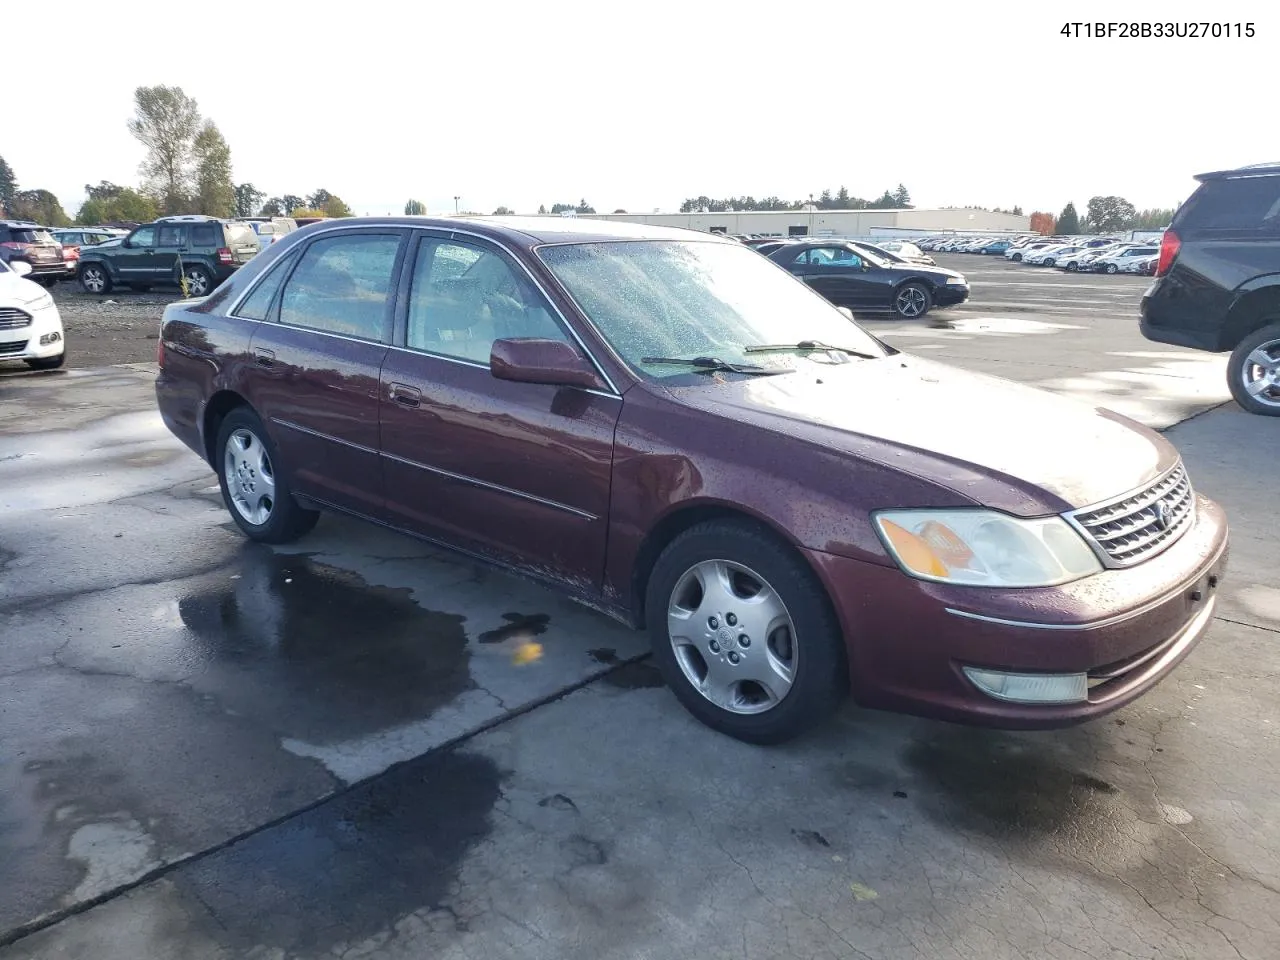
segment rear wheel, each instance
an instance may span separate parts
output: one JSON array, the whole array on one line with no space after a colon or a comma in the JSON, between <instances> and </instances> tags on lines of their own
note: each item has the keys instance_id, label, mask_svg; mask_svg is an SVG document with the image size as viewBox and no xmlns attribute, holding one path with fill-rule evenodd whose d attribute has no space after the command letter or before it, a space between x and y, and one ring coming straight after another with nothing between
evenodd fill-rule
<instances>
[{"instance_id":1,"label":"rear wheel","mask_svg":"<svg viewBox=\"0 0 1280 960\"><path fill-rule=\"evenodd\" d=\"M1109 274L1115 274L1119 272L1119 267L1114 263L1108 263L1105 268L1105 272Z\"/></svg>"},{"instance_id":2,"label":"rear wheel","mask_svg":"<svg viewBox=\"0 0 1280 960\"><path fill-rule=\"evenodd\" d=\"M1021 253L1016 253L1010 258L1015 262L1021 261L1023 257Z\"/></svg>"},{"instance_id":3,"label":"rear wheel","mask_svg":"<svg viewBox=\"0 0 1280 960\"><path fill-rule=\"evenodd\" d=\"M1228 362L1227 374L1230 390L1241 407L1252 413L1270 416L1280 416L1280 323L1275 323L1255 332L1236 347Z\"/></svg>"},{"instance_id":4,"label":"rear wheel","mask_svg":"<svg viewBox=\"0 0 1280 960\"><path fill-rule=\"evenodd\" d=\"M281 459L258 416L246 407L239 407L228 414L220 425L216 449L218 454L217 467L224 502L234 521L247 536L256 541L275 544L291 542L310 531L318 520L319 513L301 507L292 496L286 471L282 467Z\"/></svg>"},{"instance_id":5,"label":"rear wheel","mask_svg":"<svg viewBox=\"0 0 1280 960\"><path fill-rule=\"evenodd\" d=\"M914 319L924 316L933 304L930 292L924 285L916 282L910 282L898 288L895 294L893 305L894 311L901 317L908 319Z\"/></svg>"},{"instance_id":6,"label":"rear wheel","mask_svg":"<svg viewBox=\"0 0 1280 960\"><path fill-rule=\"evenodd\" d=\"M681 703L704 724L745 742L774 743L792 738L824 719L839 704L847 687L847 664L842 633L824 590L800 557L773 535L743 521L719 520L693 526L671 542L656 561L646 592L646 614L656 663Z\"/></svg>"},{"instance_id":7,"label":"rear wheel","mask_svg":"<svg viewBox=\"0 0 1280 960\"><path fill-rule=\"evenodd\" d=\"M205 297L213 290L213 282L212 277L206 269L198 265L189 265L184 268L183 274L186 280L186 292L189 297Z\"/></svg>"},{"instance_id":8,"label":"rear wheel","mask_svg":"<svg viewBox=\"0 0 1280 960\"><path fill-rule=\"evenodd\" d=\"M1074 261L1069 261L1065 266L1065 270L1068 272L1077 272L1077 263Z\"/></svg>"},{"instance_id":9,"label":"rear wheel","mask_svg":"<svg viewBox=\"0 0 1280 960\"><path fill-rule=\"evenodd\" d=\"M82 287L88 293L101 295L109 293L113 286L112 281L105 267L99 264L85 264L80 266L79 275L79 280Z\"/></svg>"}]
</instances>

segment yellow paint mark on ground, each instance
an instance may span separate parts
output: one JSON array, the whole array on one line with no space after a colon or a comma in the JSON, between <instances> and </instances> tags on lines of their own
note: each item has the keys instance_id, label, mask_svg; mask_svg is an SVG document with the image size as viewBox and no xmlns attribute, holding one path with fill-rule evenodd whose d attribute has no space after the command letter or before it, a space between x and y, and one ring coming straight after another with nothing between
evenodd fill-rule
<instances>
[{"instance_id":1,"label":"yellow paint mark on ground","mask_svg":"<svg viewBox=\"0 0 1280 960\"><path fill-rule=\"evenodd\" d=\"M866 901L878 899L878 893L870 887L860 883L854 882L850 888L856 901Z\"/></svg>"},{"instance_id":2,"label":"yellow paint mark on ground","mask_svg":"<svg viewBox=\"0 0 1280 960\"><path fill-rule=\"evenodd\" d=\"M533 662L541 658L543 654L543 648L541 644L528 641L517 646L513 654L512 661L514 665L519 666L525 665Z\"/></svg>"}]
</instances>

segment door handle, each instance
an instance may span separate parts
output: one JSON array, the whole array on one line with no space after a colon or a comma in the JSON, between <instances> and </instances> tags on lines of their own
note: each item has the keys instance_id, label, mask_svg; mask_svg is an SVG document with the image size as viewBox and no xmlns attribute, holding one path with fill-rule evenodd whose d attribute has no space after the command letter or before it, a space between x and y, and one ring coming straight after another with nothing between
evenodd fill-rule
<instances>
[{"instance_id":1,"label":"door handle","mask_svg":"<svg viewBox=\"0 0 1280 960\"><path fill-rule=\"evenodd\" d=\"M274 367L275 355L273 351L262 348L254 348L253 353L255 357L255 362L258 366L267 367Z\"/></svg>"},{"instance_id":2,"label":"door handle","mask_svg":"<svg viewBox=\"0 0 1280 960\"><path fill-rule=\"evenodd\" d=\"M415 408L420 406L421 398L421 391L417 388L397 382L392 382L389 389L389 397L393 401L407 407Z\"/></svg>"}]
</instances>

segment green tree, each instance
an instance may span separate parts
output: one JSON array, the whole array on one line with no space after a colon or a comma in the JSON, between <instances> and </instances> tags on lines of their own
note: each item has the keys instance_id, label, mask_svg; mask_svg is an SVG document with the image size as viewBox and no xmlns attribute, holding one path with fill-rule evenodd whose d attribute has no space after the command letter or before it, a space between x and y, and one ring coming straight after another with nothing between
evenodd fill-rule
<instances>
[{"instance_id":1,"label":"green tree","mask_svg":"<svg viewBox=\"0 0 1280 960\"><path fill-rule=\"evenodd\" d=\"M834 201L830 189L824 189L821 193L816 204L819 209L832 209L834 205Z\"/></svg>"},{"instance_id":2,"label":"green tree","mask_svg":"<svg viewBox=\"0 0 1280 960\"><path fill-rule=\"evenodd\" d=\"M547 215L547 210L545 206L540 204L538 211L538 215Z\"/></svg>"},{"instance_id":3,"label":"green tree","mask_svg":"<svg viewBox=\"0 0 1280 960\"><path fill-rule=\"evenodd\" d=\"M899 208L911 208L910 195L904 184L900 183L892 195L895 206Z\"/></svg>"},{"instance_id":4,"label":"green tree","mask_svg":"<svg viewBox=\"0 0 1280 960\"><path fill-rule=\"evenodd\" d=\"M619 208L612 212L615 214L626 214L627 212L625 209Z\"/></svg>"},{"instance_id":5,"label":"green tree","mask_svg":"<svg viewBox=\"0 0 1280 960\"><path fill-rule=\"evenodd\" d=\"M838 190L835 197L836 209L850 209L851 197L846 187L842 186Z\"/></svg>"},{"instance_id":6,"label":"green tree","mask_svg":"<svg viewBox=\"0 0 1280 960\"><path fill-rule=\"evenodd\" d=\"M192 151L195 163L195 200L197 212L216 217L230 217L235 213L237 198L232 178L230 150L224 138L214 123L207 120L194 138Z\"/></svg>"},{"instance_id":7,"label":"green tree","mask_svg":"<svg viewBox=\"0 0 1280 960\"><path fill-rule=\"evenodd\" d=\"M245 183L234 186L234 199L235 217L253 217L266 197L265 193L259 190L252 183Z\"/></svg>"},{"instance_id":8,"label":"green tree","mask_svg":"<svg viewBox=\"0 0 1280 960\"><path fill-rule=\"evenodd\" d=\"M867 208L874 209L891 209L897 206L895 196L890 191L886 190L878 199L869 203Z\"/></svg>"},{"instance_id":9,"label":"green tree","mask_svg":"<svg viewBox=\"0 0 1280 960\"><path fill-rule=\"evenodd\" d=\"M1055 226L1055 234L1075 235L1081 233L1081 227L1079 218L1073 203L1068 202L1057 219Z\"/></svg>"},{"instance_id":10,"label":"green tree","mask_svg":"<svg viewBox=\"0 0 1280 960\"><path fill-rule=\"evenodd\" d=\"M583 198L575 209L577 213L589 214L593 214L597 211Z\"/></svg>"},{"instance_id":11,"label":"green tree","mask_svg":"<svg viewBox=\"0 0 1280 960\"><path fill-rule=\"evenodd\" d=\"M320 218L329 216L322 209L305 206L301 206L293 209L289 216L303 218Z\"/></svg>"},{"instance_id":12,"label":"green tree","mask_svg":"<svg viewBox=\"0 0 1280 960\"><path fill-rule=\"evenodd\" d=\"M336 218L352 217L354 214L347 204L335 195L329 194L325 191L320 191L326 194L327 198L324 204L319 208L323 210L325 216Z\"/></svg>"},{"instance_id":13,"label":"green tree","mask_svg":"<svg viewBox=\"0 0 1280 960\"><path fill-rule=\"evenodd\" d=\"M1113 232L1124 229L1135 219L1136 211L1133 204L1118 196L1098 196L1090 199L1088 203L1087 219L1092 230L1102 233Z\"/></svg>"},{"instance_id":14,"label":"green tree","mask_svg":"<svg viewBox=\"0 0 1280 960\"><path fill-rule=\"evenodd\" d=\"M89 197L77 213L76 221L83 225L118 223L144 223L156 219L158 211L155 201L131 188L122 187L102 180L97 186L86 185L85 190Z\"/></svg>"},{"instance_id":15,"label":"green tree","mask_svg":"<svg viewBox=\"0 0 1280 960\"><path fill-rule=\"evenodd\" d=\"M283 215L292 216L296 210L306 207L306 203L303 198L295 195L284 195L279 201L284 211Z\"/></svg>"},{"instance_id":16,"label":"green tree","mask_svg":"<svg viewBox=\"0 0 1280 960\"><path fill-rule=\"evenodd\" d=\"M496 216L505 216L514 215L514 210L511 209L505 206L500 206L494 210L493 215Z\"/></svg>"},{"instance_id":17,"label":"green tree","mask_svg":"<svg viewBox=\"0 0 1280 960\"><path fill-rule=\"evenodd\" d=\"M1149 230L1165 229L1169 225L1176 212L1176 208L1154 208L1138 211L1129 225L1130 229Z\"/></svg>"},{"instance_id":18,"label":"green tree","mask_svg":"<svg viewBox=\"0 0 1280 960\"><path fill-rule=\"evenodd\" d=\"M312 194L306 198L305 205L309 208L323 210L334 197L330 192L323 188L319 188Z\"/></svg>"},{"instance_id":19,"label":"green tree","mask_svg":"<svg viewBox=\"0 0 1280 960\"><path fill-rule=\"evenodd\" d=\"M415 199L411 199L405 203L404 211L405 215L412 216L418 216L425 215L427 211L425 204Z\"/></svg>"},{"instance_id":20,"label":"green tree","mask_svg":"<svg viewBox=\"0 0 1280 960\"><path fill-rule=\"evenodd\" d=\"M15 192L12 202L14 218L31 220L43 225L61 227L69 225L71 221L55 195L45 189L34 189Z\"/></svg>"},{"instance_id":21,"label":"green tree","mask_svg":"<svg viewBox=\"0 0 1280 960\"><path fill-rule=\"evenodd\" d=\"M286 215L287 209L282 198L276 197L272 197L265 201L259 212L259 216L276 217Z\"/></svg>"},{"instance_id":22,"label":"green tree","mask_svg":"<svg viewBox=\"0 0 1280 960\"><path fill-rule=\"evenodd\" d=\"M557 215L566 212L573 212L575 209L574 205L569 204L555 203L551 208L551 215Z\"/></svg>"},{"instance_id":23,"label":"green tree","mask_svg":"<svg viewBox=\"0 0 1280 960\"><path fill-rule=\"evenodd\" d=\"M17 183L15 174L13 170L3 157L0 157L0 215L11 215L17 189Z\"/></svg>"},{"instance_id":24,"label":"green tree","mask_svg":"<svg viewBox=\"0 0 1280 960\"><path fill-rule=\"evenodd\" d=\"M135 115L128 123L129 132L147 148L147 155L141 166L146 186L159 200L166 213L180 212L186 205L192 182L192 163L193 143L200 126L201 117L196 101L185 94L181 87L154 86L135 89Z\"/></svg>"}]
</instances>

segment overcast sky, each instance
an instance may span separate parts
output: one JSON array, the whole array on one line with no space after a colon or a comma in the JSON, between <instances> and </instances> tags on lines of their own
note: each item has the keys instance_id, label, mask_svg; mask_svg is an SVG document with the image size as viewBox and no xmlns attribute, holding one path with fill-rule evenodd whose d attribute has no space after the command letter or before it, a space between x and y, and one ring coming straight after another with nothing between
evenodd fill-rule
<instances>
[{"instance_id":1,"label":"overcast sky","mask_svg":"<svg viewBox=\"0 0 1280 960\"><path fill-rule=\"evenodd\" d=\"M916 206L979 205L1051 210L1101 194L1119 194L1141 207L1175 205L1190 192L1193 172L1280 159L1273 76L1280 45L1280 19L1262 3L1099 2L1041 3L884 2L786 3L647 0L643 3L515 2L263 2L194 8L134 0L105 11L99 1L59 0L56 29L40 5L17 4L2 18L10 43L24 36L42 52L9 80L0 128L0 150L24 188L50 188L73 216L88 182L137 183L142 150L126 130L137 85L180 85L222 129L232 149L235 177L274 195L329 189L362 214L398 213L411 196L435 212L451 212L458 194L463 208L488 213L501 203L520 212L585 198L602 212L672 210L688 195L800 198L842 185L868 199L905 182ZM1222 21L1256 21L1254 39L1069 39L1059 34L1065 20L1198 21L1213 13Z\"/></svg>"}]
</instances>

